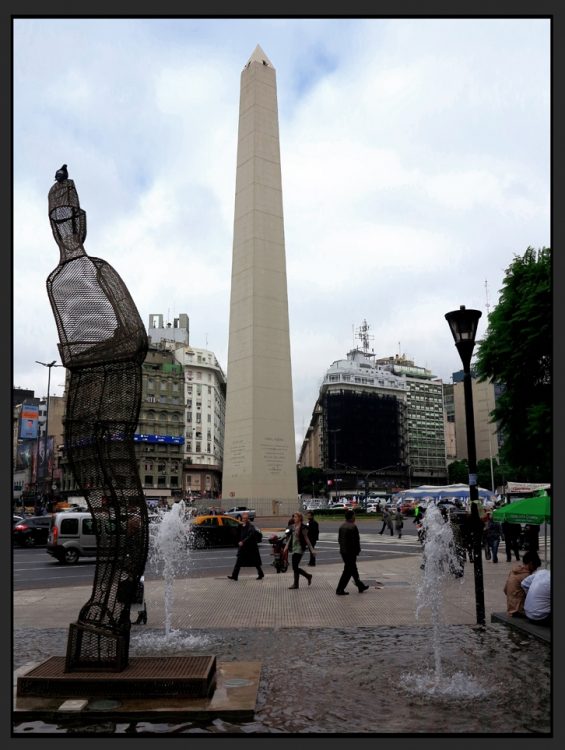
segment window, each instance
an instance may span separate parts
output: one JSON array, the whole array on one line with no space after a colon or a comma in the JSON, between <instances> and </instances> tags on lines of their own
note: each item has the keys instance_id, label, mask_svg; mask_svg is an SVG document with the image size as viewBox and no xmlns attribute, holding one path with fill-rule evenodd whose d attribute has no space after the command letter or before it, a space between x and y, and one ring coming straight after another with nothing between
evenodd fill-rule
<instances>
[{"instance_id":1,"label":"window","mask_svg":"<svg viewBox=\"0 0 565 750\"><path fill-rule=\"evenodd\" d=\"M197 376L196 374L197 379L202 379L202 373L201 371L197 371Z\"/></svg>"},{"instance_id":2,"label":"window","mask_svg":"<svg viewBox=\"0 0 565 750\"><path fill-rule=\"evenodd\" d=\"M188 399L190 400L187 400L187 407L192 407L192 399Z\"/></svg>"},{"instance_id":3,"label":"window","mask_svg":"<svg viewBox=\"0 0 565 750\"><path fill-rule=\"evenodd\" d=\"M177 396L172 398L172 404L178 405L179 403L179 397Z\"/></svg>"},{"instance_id":4,"label":"window","mask_svg":"<svg viewBox=\"0 0 565 750\"><path fill-rule=\"evenodd\" d=\"M87 535L94 535L95 533L94 526L94 522L92 518L88 519L83 519L82 524L82 534Z\"/></svg>"},{"instance_id":5,"label":"window","mask_svg":"<svg viewBox=\"0 0 565 750\"><path fill-rule=\"evenodd\" d=\"M201 395L202 393L202 385L197 385L196 388L197 389L196 391L197 395Z\"/></svg>"},{"instance_id":6,"label":"window","mask_svg":"<svg viewBox=\"0 0 565 750\"><path fill-rule=\"evenodd\" d=\"M207 452L210 453L211 451L211 444L209 443L207 443Z\"/></svg>"},{"instance_id":7,"label":"window","mask_svg":"<svg viewBox=\"0 0 565 750\"><path fill-rule=\"evenodd\" d=\"M166 390L167 386L167 384L166 380L161 380L161 390Z\"/></svg>"},{"instance_id":8,"label":"window","mask_svg":"<svg viewBox=\"0 0 565 750\"><path fill-rule=\"evenodd\" d=\"M219 521L217 517L211 517L204 519L201 524L198 525L202 526L219 526Z\"/></svg>"},{"instance_id":9,"label":"window","mask_svg":"<svg viewBox=\"0 0 565 750\"><path fill-rule=\"evenodd\" d=\"M202 361L201 355L198 355L197 357L197 361L200 362Z\"/></svg>"},{"instance_id":10,"label":"window","mask_svg":"<svg viewBox=\"0 0 565 750\"><path fill-rule=\"evenodd\" d=\"M179 388L178 382L173 382L172 388L173 392L178 392Z\"/></svg>"},{"instance_id":11,"label":"window","mask_svg":"<svg viewBox=\"0 0 565 750\"><path fill-rule=\"evenodd\" d=\"M196 452L200 452L201 448L201 444L200 442L196 442Z\"/></svg>"},{"instance_id":12,"label":"window","mask_svg":"<svg viewBox=\"0 0 565 750\"><path fill-rule=\"evenodd\" d=\"M176 413L172 415L172 420L173 422L177 422L179 421L179 417Z\"/></svg>"},{"instance_id":13,"label":"window","mask_svg":"<svg viewBox=\"0 0 565 750\"><path fill-rule=\"evenodd\" d=\"M154 379L152 378L148 378L147 381L147 388L149 389L153 389L154 387Z\"/></svg>"},{"instance_id":14,"label":"window","mask_svg":"<svg viewBox=\"0 0 565 750\"><path fill-rule=\"evenodd\" d=\"M153 469L153 465L152 461L146 461L145 464L145 470L148 471L152 471Z\"/></svg>"},{"instance_id":15,"label":"window","mask_svg":"<svg viewBox=\"0 0 565 750\"><path fill-rule=\"evenodd\" d=\"M197 423L201 423L201 413L197 413L196 416L196 421Z\"/></svg>"},{"instance_id":16,"label":"window","mask_svg":"<svg viewBox=\"0 0 565 750\"><path fill-rule=\"evenodd\" d=\"M196 401L196 405L197 409L200 409L202 404L202 402L200 401Z\"/></svg>"},{"instance_id":17,"label":"window","mask_svg":"<svg viewBox=\"0 0 565 750\"><path fill-rule=\"evenodd\" d=\"M211 414L208 414L207 417L207 421L210 422L211 422Z\"/></svg>"},{"instance_id":18,"label":"window","mask_svg":"<svg viewBox=\"0 0 565 750\"><path fill-rule=\"evenodd\" d=\"M211 481L210 475L206 475L206 485L210 485L210 481Z\"/></svg>"},{"instance_id":19,"label":"window","mask_svg":"<svg viewBox=\"0 0 565 750\"><path fill-rule=\"evenodd\" d=\"M188 411L187 414L186 418L187 422L192 422L192 412Z\"/></svg>"},{"instance_id":20,"label":"window","mask_svg":"<svg viewBox=\"0 0 565 750\"><path fill-rule=\"evenodd\" d=\"M192 482L192 476L190 475L186 475L186 481L188 487Z\"/></svg>"},{"instance_id":21,"label":"window","mask_svg":"<svg viewBox=\"0 0 565 750\"><path fill-rule=\"evenodd\" d=\"M187 394L192 394L192 386L187 386Z\"/></svg>"},{"instance_id":22,"label":"window","mask_svg":"<svg viewBox=\"0 0 565 750\"><path fill-rule=\"evenodd\" d=\"M167 420L167 415L165 412L161 412L159 416L159 420L163 422L166 422Z\"/></svg>"},{"instance_id":23,"label":"window","mask_svg":"<svg viewBox=\"0 0 565 750\"><path fill-rule=\"evenodd\" d=\"M166 395L161 395L159 398L159 402L163 404L165 404L167 403L167 399Z\"/></svg>"},{"instance_id":24,"label":"window","mask_svg":"<svg viewBox=\"0 0 565 750\"><path fill-rule=\"evenodd\" d=\"M152 486L153 484L153 479L152 475L145 475L145 480L144 482L146 486Z\"/></svg>"},{"instance_id":25,"label":"window","mask_svg":"<svg viewBox=\"0 0 565 750\"><path fill-rule=\"evenodd\" d=\"M185 443L185 449L187 452L191 452L191 441L189 440L188 439ZM187 434L188 436L188 433Z\"/></svg>"},{"instance_id":26,"label":"window","mask_svg":"<svg viewBox=\"0 0 565 750\"><path fill-rule=\"evenodd\" d=\"M178 487L178 477L176 476L171 476L170 479L170 483L171 487Z\"/></svg>"},{"instance_id":27,"label":"window","mask_svg":"<svg viewBox=\"0 0 565 750\"><path fill-rule=\"evenodd\" d=\"M190 378L194 377L193 376L193 371L191 370L187 370L187 376Z\"/></svg>"},{"instance_id":28,"label":"window","mask_svg":"<svg viewBox=\"0 0 565 750\"><path fill-rule=\"evenodd\" d=\"M160 476L159 475L157 483L158 487L162 487L166 486L166 477Z\"/></svg>"},{"instance_id":29,"label":"window","mask_svg":"<svg viewBox=\"0 0 565 750\"><path fill-rule=\"evenodd\" d=\"M147 420L153 420L155 417L154 412L152 411L148 411L146 416Z\"/></svg>"},{"instance_id":30,"label":"window","mask_svg":"<svg viewBox=\"0 0 565 750\"><path fill-rule=\"evenodd\" d=\"M208 393L211 394L212 390L212 389L209 385L208 387Z\"/></svg>"},{"instance_id":31,"label":"window","mask_svg":"<svg viewBox=\"0 0 565 750\"><path fill-rule=\"evenodd\" d=\"M154 395L147 395L146 397L146 401L150 403L155 403L156 400Z\"/></svg>"},{"instance_id":32,"label":"window","mask_svg":"<svg viewBox=\"0 0 565 750\"><path fill-rule=\"evenodd\" d=\"M61 523L60 532L61 535L68 534L78 534L78 519L74 518L69 518L67 519L63 519Z\"/></svg>"}]
</instances>

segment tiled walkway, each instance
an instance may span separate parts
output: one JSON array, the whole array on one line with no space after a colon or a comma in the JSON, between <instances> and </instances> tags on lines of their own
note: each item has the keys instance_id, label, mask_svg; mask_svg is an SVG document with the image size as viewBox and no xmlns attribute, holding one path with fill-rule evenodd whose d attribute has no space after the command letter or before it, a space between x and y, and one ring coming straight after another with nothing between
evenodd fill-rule
<instances>
[{"instance_id":1,"label":"tiled walkway","mask_svg":"<svg viewBox=\"0 0 565 750\"><path fill-rule=\"evenodd\" d=\"M343 567L338 564L321 565L307 569L315 575L310 587L302 577L299 590L288 590L293 581L291 571L277 575L271 567L265 567L266 578L257 582L255 569L243 569L238 582L222 578L190 578L175 580L172 622L172 628L281 627L409 626L429 623L429 613L424 611L416 618L415 613L417 605L415 585L422 575L420 568L421 556L411 555L382 560L357 561L361 578L372 583L366 592L359 594L353 583L349 583L350 596L338 597L334 593ZM89 599L91 586L71 587L20 591L14 592L14 627L38 629L65 627L77 618L80 607ZM476 617L473 567L467 563L465 577L459 580L451 578L445 583L443 617L444 624L475 624ZM489 624L491 612L505 611L507 602L502 588L514 564L502 560L497 564L483 562L486 620ZM149 627L164 627L164 586L162 581L149 581L145 584ZM383 588L375 588L375 582L382 582Z\"/></svg>"}]
</instances>

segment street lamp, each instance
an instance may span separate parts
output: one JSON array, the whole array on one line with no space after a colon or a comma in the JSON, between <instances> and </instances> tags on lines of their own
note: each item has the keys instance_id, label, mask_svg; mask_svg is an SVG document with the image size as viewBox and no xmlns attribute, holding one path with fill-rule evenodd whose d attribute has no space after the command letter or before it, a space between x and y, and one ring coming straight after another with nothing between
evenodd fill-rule
<instances>
[{"instance_id":1,"label":"street lamp","mask_svg":"<svg viewBox=\"0 0 565 750\"><path fill-rule=\"evenodd\" d=\"M480 310L468 310L461 304L460 309L448 313L444 316L448 322L463 365L464 373L464 389L469 478L470 503L478 502L477 471L473 402L470 364L475 343L475 339L479 320L482 314ZM482 564L481 535L475 531L473 535L474 541L474 568L475 590L477 624L485 624L485 608Z\"/></svg>"},{"instance_id":2,"label":"street lamp","mask_svg":"<svg viewBox=\"0 0 565 750\"><path fill-rule=\"evenodd\" d=\"M44 439L44 446L43 459L44 463L43 468L42 497L43 503L46 504L45 493L45 485L47 469L47 449L48 427L50 396L50 389L51 367L58 366L55 361L48 364L37 361L35 362L48 368L49 372L48 379L47 400L46 405L46 417Z\"/></svg>"}]
</instances>

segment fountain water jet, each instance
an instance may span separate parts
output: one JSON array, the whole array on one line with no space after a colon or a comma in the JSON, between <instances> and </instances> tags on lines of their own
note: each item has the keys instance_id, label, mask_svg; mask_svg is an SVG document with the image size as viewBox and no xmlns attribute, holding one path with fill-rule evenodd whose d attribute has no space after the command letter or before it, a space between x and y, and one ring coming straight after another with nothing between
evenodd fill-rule
<instances>
[{"instance_id":1,"label":"fountain water jet","mask_svg":"<svg viewBox=\"0 0 565 750\"><path fill-rule=\"evenodd\" d=\"M150 555L154 563L163 562L164 566L163 573L165 592L165 641L168 642L171 632L171 624L173 597L173 585L175 577L186 564L188 547L188 534L185 516L185 503L181 500L173 505L169 512L164 513L151 538L151 544Z\"/></svg>"},{"instance_id":2,"label":"fountain water jet","mask_svg":"<svg viewBox=\"0 0 565 750\"><path fill-rule=\"evenodd\" d=\"M443 601L443 583L448 575L458 569L459 563L456 555L452 528L451 523L445 521L441 512L433 503L428 506L423 520L424 540L424 571L422 580L417 587L417 594L418 606L416 610L416 618L424 607L430 607L433 630L432 642L435 661L435 674L434 681L436 685L442 683L441 648L441 613Z\"/></svg>"}]
</instances>

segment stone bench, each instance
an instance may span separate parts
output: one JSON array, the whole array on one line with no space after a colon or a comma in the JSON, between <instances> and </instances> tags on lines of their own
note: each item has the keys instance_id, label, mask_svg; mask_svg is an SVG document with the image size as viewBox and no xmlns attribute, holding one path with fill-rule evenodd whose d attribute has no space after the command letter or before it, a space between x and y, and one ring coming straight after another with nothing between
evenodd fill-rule
<instances>
[{"instance_id":1,"label":"stone bench","mask_svg":"<svg viewBox=\"0 0 565 750\"><path fill-rule=\"evenodd\" d=\"M496 612L491 614L491 623L500 622L509 625L515 629L525 633L527 633L544 642L551 643L551 627L547 626L534 624L524 617L512 617L502 612Z\"/></svg>"}]
</instances>

